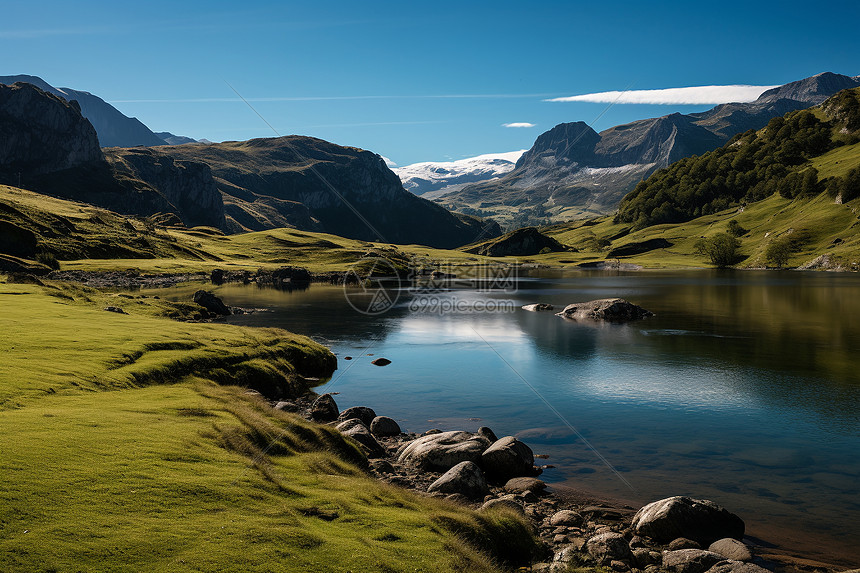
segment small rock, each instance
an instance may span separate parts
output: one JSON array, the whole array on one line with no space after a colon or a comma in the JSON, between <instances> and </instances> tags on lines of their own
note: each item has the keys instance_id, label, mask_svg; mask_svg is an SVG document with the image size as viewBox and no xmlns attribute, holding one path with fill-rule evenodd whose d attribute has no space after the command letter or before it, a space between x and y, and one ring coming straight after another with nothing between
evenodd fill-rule
<instances>
[{"instance_id":1,"label":"small rock","mask_svg":"<svg viewBox=\"0 0 860 573\"><path fill-rule=\"evenodd\" d=\"M516 495L518 499L522 500L525 503L530 504L537 503L539 500L538 496L531 491L527 490Z\"/></svg>"},{"instance_id":2,"label":"small rock","mask_svg":"<svg viewBox=\"0 0 860 573\"><path fill-rule=\"evenodd\" d=\"M379 357L381 358L374 359L371 363L377 366L386 366L392 363L391 362L391 361L385 358Z\"/></svg>"},{"instance_id":3,"label":"small rock","mask_svg":"<svg viewBox=\"0 0 860 573\"><path fill-rule=\"evenodd\" d=\"M709 546L708 550L714 553L721 555L727 559L731 560L744 562L751 561L753 556L749 548L743 542L730 538L725 538L716 541Z\"/></svg>"},{"instance_id":4,"label":"small rock","mask_svg":"<svg viewBox=\"0 0 860 573\"><path fill-rule=\"evenodd\" d=\"M592 537L587 541L586 546L587 552L601 564L608 564L615 560L628 560L631 556L629 547L627 542L623 535L609 531L610 532L601 533Z\"/></svg>"},{"instance_id":5,"label":"small rock","mask_svg":"<svg viewBox=\"0 0 860 573\"><path fill-rule=\"evenodd\" d=\"M359 419L366 427L370 427L374 418L377 416L374 410L368 407L360 406L351 407L341 412L340 413L337 419L341 421L352 419Z\"/></svg>"},{"instance_id":6,"label":"small rock","mask_svg":"<svg viewBox=\"0 0 860 573\"><path fill-rule=\"evenodd\" d=\"M525 305L521 307L524 310L536 312L545 311L550 311L554 310L554 306L550 304L544 303L537 303L535 304Z\"/></svg>"},{"instance_id":7,"label":"small rock","mask_svg":"<svg viewBox=\"0 0 860 573\"><path fill-rule=\"evenodd\" d=\"M274 409L284 411L291 412L295 412L300 409L298 405L294 402L290 401L280 401L275 404Z\"/></svg>"},{"instance_id":8,"label":"small rock","mask_svg":"<svg viewBox=\"0 0 860 573\"><path fill-rule=\"evenodd\" d=\"M114 306L108 306L103 309L103 310L109 312L120 314L127 314L124 310L118 307Z\"/></svg>"},{"instance_id":9,"label":"small rock","mask_svg":"<svg viewBox=\"0 0 860 573\"><path fill-rule=\"evenodd\" d=\"M672 551L684 549L702 549L702 546L697 542L687 538L681 537L674 540L668 544L668 549Z\"/></svg>"},{"instance_id":10,"label":"small rock","mask_svg":"<svg viewBox=\"0 0 860 573\"><path fill-rule=\"evenodd\" d=\"M646 548L647 545L644 539L638 536L633 536L630 540L629 545L631 549L640 548Z\"/></svg>"},{"instance_id":11,"label":"small rock","mask_svg":"<svg viewBox=\"0 0 860 573\"><path fill-rule=\"evenodd\" d=\"M619 560L614 560L610 562L610 568L615 571L622 573L630 571L630 567L625 563Z\"/></svg>"},{"instance_id":12,"label":"small rock","mask_svg":"<svg viewBox=\"0 0 860 573\"><path fill-rule=\"evenodd\" d=\"M637 548L632 550L632 564L638 568L643 569L649 565L655 564L660 564L662 561L661 553L653 552L656 556L656 558L648 548Z\"/></svg>"},{"instance_id":13,"label":"small rock","mask_svg":"<svg viewBox=\"0 0 860 573\"><path fill-rule=\"evenodd\" d=\"M599 320L611 322L625 322L653 316L653 313L623 299L603 299L567 305L557 316L577 320Z\"/></svg>"},{"instance_id":14,"label":"small rock","mask_svg":"<svg viewBox=\"0 0 860 573\"><path fill-rule=\"evenodd\" d=\"M557 534L553 536L553 543L558 544L567 543L569 537L565 534Z\"/></svg>"},{"instance_id":15,"label":"small rock","mask_svg":"<svg viewBox=\"0 0 860 573\"><path fill-rule=\"evenodd\" d=\"M698 549L683 549L674 551L666 551L663 553L662 564L663 568L675 573L704 573L717 563L724 560L723 557L715 553Z\"/></svg>"},{"instance_id":16,"label":"small rock","mask_svg":"<svg viewBox=\"0 0 860 573\"><path fill-rule=\"evenodd\" d=\"M373 458L384 457L385 451L360 420L352 418L337 425L337 429L345 436L352 438L362 446L369 457Z\"/></svg>"},{"instance_id":17,"label":"small rock","mask_svg":"<svg viewBox=\"0 0 860 573\"><path fill-rule=\"evenodd\" d=\"M470 503L470 499L462 494L458 493L454 493L446 496L445 497L447 500L461 505L465 505Z\"/></svg>"},{"instance_id":18,"label":"small rock","mask_svg":"<svg viewBox=\"0 0 860 573\"><path fill-rule=\"evenodd\" d=\"M346 356L345 355L344 360L351 360L354 359L350 356Z\"/></svg>"},{"instance_id":19,"label":"small rock","mask_svg":"<svg viewBox=\"0 0 860 573\"><path fill-rule=\"evenodd\" d=\"M428 492L459 493L471 499L479 499L488 493L489 489L482 471L474 462L464 461L452 467L428 487Z\"/></svg>"},{"instance_id":20,"label":"small rock","mask_svg":"<svg viewBox=\"0 0 860 573\"><path fill-rule=\"evenodd\" d=\"M732 560L726 560L717 564L707 571L707 573L770 573L767 569L751 563ZM860 570L854 568L854 570L842 572L843 573L858 573Z\"/></svg>"},{"instance_id":21,"label":"small rock","mask_svg":"<svg viewBox=\"0 0 860 573\"><path fill-rule=\"evenodd\" d=\"M546 489L546 483L539 479L531 477L517 477L509 480L505 483L504 488L505 491L511 493L521 493L526 491L530 491L534 493L539 493Z\"/></svg>"},{"instance_id":22,"label":"small rock","mask_svg":"<svg viewBox=\"0 0 860 573\"><path fill-rule=\"evenodd\" d=\"M396 436L400 434L401 430L397 422L393 418L382 416L377 416L371 420L370 430L373 435L380 437L385 437Z\"/></svg>"},{"instance_id":23,"label":"small rock","mask_svg":"<svg viewBox=\"0 0 860 573\"><path fill-rule=\"evenodd\" d=\"M582 515L570 510L561 510L552 515L550 521L551 525L556 526L577 527L581 525L583 521Z\"/></svg>"},{"instance_id":24,"label":"small rock","mask_svg":"<svg viewBox=\"0 0 860 573\"><path fill-rule=\"evenodd\" d=\"M392 474L396 473L396 470L392 464L386 460L370 460L370 466L372 470L378 473L385 474Z\"/></svg>"},{"instance_id":25,"label":"small rock","mask_svg":"<svg viewBox=\"0 0 860 573\"><path fill-rule=\"evenodd\" d=\"M493 443L481 454L481 463L488 475L495 479L506 481L513 477L525 476L533 473L534 459L532 449L512 436L508 436Z\"/></svg>"},{"instance_id":26,"label":"small rock","mask_svg":"<svg viewBox=\"0 0 860 573\"><path fill-rule=\"evenodd\" d=\"M338 409L335 401L331 394L326 394L319 396L312 404L310 410L310 414L313 420L320 422L328 422L336 420L338 417Z\"/></svg>"},{"instance_id":27,"label":"small rock","mask_svg":"<svg viewBox=\"0 0 860 573\"><path fill-rule=\"evenodd\" d=\"M483 436L489 440L491 444L498 440L493 430L488 427L483 426L478 428L477 433Z\"/></svg>"},{"instance_id":28,"label":"small rock","mask_svg":"<svg viewBox=\"0 0 860 573\"><path fill-rule=\"evenodd\" d=\"M421 435L422 437L425 436L433 435L442 433L443 432L439 429L434 428L428 430Z\"/></svg>"},{"instance_id":29,"label":"small rock","mask_svg":"<svg viewBox=\"0 0 860 573\"><path fill-rule=\"evenodd\" d=\"M503 508L515 511L521 514L525 513L522 505L510 499L491 499L483 504L480 509L483 510Z\"/></svg>"}]
</instances>

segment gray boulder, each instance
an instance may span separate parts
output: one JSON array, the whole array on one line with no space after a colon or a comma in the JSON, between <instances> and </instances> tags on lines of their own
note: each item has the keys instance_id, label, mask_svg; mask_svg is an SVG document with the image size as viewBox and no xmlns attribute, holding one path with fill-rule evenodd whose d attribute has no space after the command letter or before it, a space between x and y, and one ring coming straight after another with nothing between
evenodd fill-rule
<instances>
[{"instance_id":1,"label":"gray boulder","mask_svg":"<svg viewBox=\"0 0 860 573\"><path fill-rule=\"evenodd\" d=\"M460 494L472 499L481 498L490 492L482 471L474 462L464 461L452 467L428 487L428 492L432 493L437 492L452 494Z\"/></svg>"},{"instance_id":2,"label":"gray boulder","mask_svg":"<svg viewBox=\"0 0 860 573\"><path fill-rule=\"evenodd\" d=\"M517 477L507 481L504 486L505 491L511 493L522 493L528 491L539 493L546 489L546 483L539 479L532 477Z\"/></svg>"},{"instance_id":3,"label":"gray boulder","mask_svg":"<svg viewBox=\"0 0 860 573\"><path fill-rule=\"evenodd\" d=\"M700 543L690 539L683 537L675 539L669 543L667 549L671 551L683 549L703 549Z\"/></svg>"},{"instance_id":4,"label":"gray boulder","mask_svg":"<svg viewBox=\"0 0 860 573\"><path fill-rule=\"evenodd\" d=\"M507 436L495 442L481 454L481 465L491 478L506 481L514 477L526 476L534 473L534 458L532 450L526 445L512 436Z\"/></svg>"},{"instance_id":5,"label":"gray boulder","mask_svg":"<svg viewBox=\"0 0 860 573\"><path fill-rule=\"evenodd\" d=\"M349 419L337 425L337 429L345 436L350 437L361 445L369 457L374 458L384 457L385 451L359 419Z\"/></svg>"},{"instance_id":6,"label":"gray boulder","mask_svg":"<svg viewBox=\"0 0 860 573\"><path fill-rule=\"evenodd\" d=\"M717 564L708 570L707 573L770 573L767 569L751 563L733 560L725 560ZM845 573L850 573L852 572L846 571ZM860 570L854 570L855 572Z\"/></svg>"},{"instance_id":7,"label":"gray boulder","mask_svg":"<svg viewBox=\"0 0 860 573\"><path fill-rule=\"evenodd\" d=\"M476 462L481 459L481 455L489 446L489 441L482 436L462 431L447 431L420 437L404 445L398 452L398 461L403 464L410 465L425 470L445 471L462 462L467 461Z\"/></svg>"},{"instance_id":8,"label":"gray boulder","mask_svg":"<svg viewBox=\"0 0 860 573\"><path fill-rule=\"evenodd\" d=\"M480 510L499 509L509 509L524 515L524 509L522 505L512 499L506 497L504 498L499 498L488 500L481 506Z\"/></svg>"},{"instance_id":9,"label":"gray boulder","mask_svg":"<svg viewBox=\"0 0 860 573\"><path fill-rule=\"evenodd\" d=\"M397 422L393 418L382 416L377 416L371 420L370 430L373 435L379 437L397 436L402 432Z\"/></svg>"},{"instance_id":10,"label":"gray boulder","mask_svg":"<svg viewBox=\"0 0 860 573\"><path fill-rule=\"evenodd\" d=\"M602 565L608 564L614 560L625 561L629 560L631 556L630 550L627 542L623 535L615 532L605 532L594 536L588 539L586 543L586 549L588 553Z\"/></svg>"},{"instance_id":11,"label":"gray boulder","mask_svg":"<svg viewBox=\"0 0 860 573\"><path fill-rule=\"evenodd\" d=\"M571 510L562 510L553 514L550 519L551 526L561 526L576 527L582 525L583 519L579 513Z\"/></svg>"},{"instance_id":12,"label":"gray boulder","mask_svg":"<svg viewBox=\"0 0 860 573\"><path fill-rule=\"evenodd\" d=\"M650 537L661 543L666 543L680 537L685 537L698 542L705 546L715 541L726 537L742 539L745 528L744 522L739 517L711 501L694 499L687 497L677 496L654 502L643 507L633 517L632 526L637 534Z\"/></svg>"},{"instance_id":13,"label":"gray boulder","mask_svg":"<svg viewBox=\"0 0 860 573\"><path fill-rule=\"evenodd\" d=\"M340 413L338 416L338 421L345 421L351 419L359 419L366 427L370 427L374 418L377 416L374 410L368 407L357 406L348 408Z\"/></svg>"},{"instance_id":14,"label":"gray boulder","mask_svg":"<svg viewBox=\"0 0 860 573\"><path fill-rule=\"evenodd\" d=\"M719 562L725 560L722 556L708 551L697 549L683 549L674 551L665 551L663 554L662 567L673 573L704 573Z\"/></svg>"},{"instance_id":15,"label":"gray boulder","mask_svg":"<svg viewBox=\"0 0 860 573\"><path fill-rule=\"evenodd\" d=\"M743 562L751 561L753 556L748 546L741 541L731 538L724 538L713 542L707 550L721 555L726 559Z\"/></svg>"},{"instance_id":16,"label":"gray boulder","mask_svg":"<svg viewBox=\"0 0 860 573\"><path fill-rule=\"evenodd\" d=\"M483 426L478 428L477 433L482 436L486 438L492 443L498 440L498 439L493 430L488 427Z\"/></svg>"},{"instance_id":17,"label":"gray boulder","mask_svg":"<svg viewBox=\"0 0 860 573\"><path fill-rule=\"evenodd\" d=\"M310 414L313 420L320 422L330 422L336 420L338 417L338 410L337 405L332 395L327 393L320 396L313 402L310 408Z\"/></svg>"},{"instance_id":18,"label":"gray boulder","mask_svg":"<svg viewBox=\"0 0 860 573\"><path fill-rule=\"evenodd\" d=\"M579 303L574 303L567 306L557 316L577 320L593 320L615 322L625 322L640 319L654 315L650 311L619 298L615 299L602 299Z\"/></svg>"}]
</instances>

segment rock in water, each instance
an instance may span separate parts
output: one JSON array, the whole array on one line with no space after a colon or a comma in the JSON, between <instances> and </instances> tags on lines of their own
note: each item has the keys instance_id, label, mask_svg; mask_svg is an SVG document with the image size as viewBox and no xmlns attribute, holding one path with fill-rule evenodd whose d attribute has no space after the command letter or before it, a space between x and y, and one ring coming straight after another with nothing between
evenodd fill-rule
<instances>
[{"instance_id":1,"label":"rock in water","mask_svg":"<svg viewBox=\"0 0 860 573\"><path fill-rule=\"evenodd\" d=\"M514 477L526 476L534 473L534 457L532 451L529 447L512 436L507 436L493 443L481 456L481 464L489 476L494 479L506 481Z\"/></svg>"},{"instance_id":2,"label":"rock in water","mask_svg":"<svg viewBox=\"0 0 860 573\"><path fill-rule=\"evenodd\" d=\"M193 296L193 301L207 310L216 314L226 316L231 314L230 310L219 297L208 291L202 290L197 290Z\"/></svg>"},{"instance_id":3,"label":"rock in water","mask_svg":"<svg viewBox=\"0 0 860 573\"><path fill-rule=\"evenodd\" d=\"M490 492L482 471L474 462L465 461L455 465L429 486L428 492L454 493L463 495L471 499L481 498Z\"/></svg>"},{"instance_id":4,"label":"rock in water","mask_svg":"<svg viewBox=\"0 0 860 573\"><path fill-rule=\"evenodd\" d=\"M392 363L391 362L391 361L385 358L381 357L372 361L371 363L377 366L386 366Z\"/></svg>"},{"instance_id":5,"label":"rock in water","mask_svg":"<svg viewBox=\"0 0 860 573\"><path fill-rule=\"evenodd\" d=\"M376 416L372 421L370 427L371 433L375 436L381 437L396 436L400 434L401 430L397 422L393 418L382 416Z\"/></svg>"},{"instance_id":6,"label":"rock in water","mask_svg":"<svg viewBox=\"0 0 860 573\"><path fill-rule=\"evenodd\" d=\"M579 303L574 303L567 306L556 316L577 320L599 320L611 322L627 322L653 316L652 312L619 298L614 299L603 299Z\"/></svg>"},{"instance_id":7,"label":"rock in water","mask_svg":"<svg viewBox=\"0 0 860 573\"><path fill-rule=\"evenodd\" d=\"M550 311L554 310L554 306L550 304L542 303L537 303L535 304L525 305L521 307L524 310L535 312L546 311Z\"/></svg>"},{"instance_id":8,"label":"rock in water","mask_svg":"<svg viewBox=\"0 0 860 573\"><path fill-rule=\"evenodd\" d=\"M721 556L712 552L696 549L684 549L675 551L667 551L663 553L663 568L668 570L673 573L704 573L719 562L725 559Z\"/></svg>"},{"instance_id":9,"label":"rock in water","mask_svg":"<svg viewBox=\"0 0 860 573\"><path fill-rule=\"evenodd\" d=\"M706 546L719 539L728 537L740 540L744 535L745 524L739 517L711 501L693 499L688 497L676 496L651 503L640 509L633 518L632 525L637 534L650 537L661 543L666 543L680 537L692 539Z\"/></svg>"},{"instance_id":10,"label":"rock in water","mask_svg":"<svg viewBox=\"0 0 860 573\"><path fill-rule=\"evenodd\" d=\"M476 462L481 458L481 454L489 447L489 441L482 436L462 431L448 431L419 437L403 446L398 453L398 462L426 470L446 471L455 465L464 461Z\"/></svg>"},{"instance_id":11,"label":"rock in water","mask_svg":"<svg viewBox=\"0 0 860 573\"><path fill-rule=\"evenodd\" d=\"M330 422L336 420L338 417L338 409L335 401L331 394L323 394L316 399L312 404L310 410L310 414L313 420L320 422Z\"/></svg>"},{"instance_id":12,"label":"rock in water","mask_svg":"<svg viewBox=\"0 0 860 573\"><path fill-rule=\"evenodd\" d=\"M360 406L355 407L351 407L341 412L338 417L338 421L345 421L351 419L359 419L366 427L370 427L374 418L377 416L374 410L368 407Z\"/></svg>"},{"instance_id":13,"label":"rock in water","mask_svg":"<svg viewBox=\"0 0 860 573\"><path fill-rule=\"evenodd\" d=\"M631 555L627 540L621 534L614 532L607 532L593 536L587 540L586 547L587 552L601 564L608 564L614 560L628 560Z\"/></svg>"}]
</instances>

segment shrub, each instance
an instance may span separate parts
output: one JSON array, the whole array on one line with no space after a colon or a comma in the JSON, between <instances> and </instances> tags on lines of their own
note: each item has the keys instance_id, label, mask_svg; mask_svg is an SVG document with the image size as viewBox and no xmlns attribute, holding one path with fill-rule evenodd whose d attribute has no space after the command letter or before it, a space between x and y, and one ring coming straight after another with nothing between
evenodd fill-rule
<instances>
[{"instance_id":1,"label":"shrub","mask_svg":"<svg viewBox=\"0 0 860 573\"><path fill-rule=\"evenodd\" d=\"M728 233L735 237L739 237L745 235L748 231L748 229L742 227L736 220L733 219L728 222Z\"/></svg>"},{"instance_id":2,"label":"shrub","mask_svg":"<svg viewBox=\"0 0 860 573\"><path fill-rule=\"evenodd\" d=\"M727 233L720 233L711 237L699 239L694 246L694 251L703 256L707 256L712 264L719 268L726 268L736 263L738 258L738 250L740 246L740 241Z\"/></svg>"},{"instance_id":3,"label":"shrub","mask_svg":"<svg viewBox=\"0 0 860 573\"><path fill-rule=\"evenodd\" d=\"M45 252L40 252L35 255L35 261L48 267L53 270L60 270L60 264L56 257L53 253Z\"/></svg>"}]
</instances>

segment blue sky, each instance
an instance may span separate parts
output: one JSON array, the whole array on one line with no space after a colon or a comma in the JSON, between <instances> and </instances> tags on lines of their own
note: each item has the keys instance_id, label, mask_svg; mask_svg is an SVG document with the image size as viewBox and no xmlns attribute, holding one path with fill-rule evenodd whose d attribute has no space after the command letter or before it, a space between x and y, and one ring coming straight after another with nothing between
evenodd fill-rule
<instances>
[{"instance_id":1,"label":"blue sky","mask_svg":"<svg viewBox=\"0 0 860 573\"><path fill-rule=\"evenodd\" d=\"M418 161L443 160L528 148L540 133L561 122L583 120L598 130L639 118L706 109L712 105L618 104L544 101L550 98L625 89L640 90L727 84L776 85L825 71L860 75L860 43L855 42L860 3L831 1L816 9L807 2L721 2L717 3L643 2L292 2L5 2L0 30L0 74L35 74L55 86L87 90L109 101L126 114L137 117L154 130L220 141L273 136L272 131L232 92L228 82L282 134L303 134L373 150L402 165ZM530 123L535 127L504 128L505 123Z\"/></svg>"}]
</instances>

